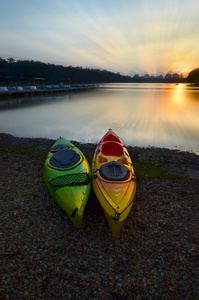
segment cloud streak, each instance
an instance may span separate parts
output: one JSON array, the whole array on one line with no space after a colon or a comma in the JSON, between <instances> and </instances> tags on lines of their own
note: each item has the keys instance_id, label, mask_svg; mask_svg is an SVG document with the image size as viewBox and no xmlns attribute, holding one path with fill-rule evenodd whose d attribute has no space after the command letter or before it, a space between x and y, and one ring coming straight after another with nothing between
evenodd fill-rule
<instances>
[{"instance_id":1,"label":"cloud streak","mask_svg":"<svg viewBox=\"0 0 199 300\"><path fill-rule=\"evenodd\" d=\"M9 0L1 2L0 34L0 56L12 56L17 58L38 60L46 62L77 66L100 68L131 75L138 73L142 74L147 72L157 74L171 72L187 72L198 66L199 56L199 41L198 37L199 27L198 16L199 2L195 0L185 1L186 0L150 1L143 0L139 1L126 0L122 1L99 1L95 0L83 2L79 0L70 1L66 0L33 1L22 0L14 1Z\"/></svg>"}]
</instances>

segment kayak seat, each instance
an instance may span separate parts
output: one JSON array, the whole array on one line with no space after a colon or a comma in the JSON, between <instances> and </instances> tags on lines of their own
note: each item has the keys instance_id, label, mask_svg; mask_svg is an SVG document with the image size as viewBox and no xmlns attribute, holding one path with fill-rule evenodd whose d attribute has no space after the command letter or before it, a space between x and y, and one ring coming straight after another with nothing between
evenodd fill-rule
<instances>
[{"instance_id":1,"label":"kayak seat","mask_svg":"<svg viewBox=\"0 0 199 300\"><path fill-rule=\"evenodd\" d=\"M122 156L123 152L123 148L122 145L116 142L108 141L110 142L103 143L101 149L102 154L106 156L115 156L119 157Z\"/></svg>"},{"instance_id":2,"label":"kayak seat","mask_svg":"<svg viewBox=\"0 0 199 300\"><path fill-rule=\"evenodd\" d=\"M128 179L129 177L129 171L126 167L126 166L120 163L113 161L114 162L109 162L104 164L100 169L100 174L103 179L111 181L124 181Z\"/></svg>"},{"instance_id":3,"label":"kayak seat","mask_svg":"<svg viewBox=\"0 0 199 300\"><path fill-rule=\"evenodd\" d=\"M50 150L51 153L55 153L56 152L64 149L68 149L69 147L63 144L58 144L56 145L51 147Z\"/></svg>"},{"instance_id":4,"label":"kayak seat","mask_svg":"<svg viewBox=\"0 0 199 300\"><path fill-rule=\"evenodd\" d=\"M77 154L74 150L70 150L65 149L58 151L54 154L53 155L50 159L50 161L49 161L51 166L62 169L66 169L71 167L75 165L79 162L81 158L79 154Z\"/></svg>"}]
</instances>

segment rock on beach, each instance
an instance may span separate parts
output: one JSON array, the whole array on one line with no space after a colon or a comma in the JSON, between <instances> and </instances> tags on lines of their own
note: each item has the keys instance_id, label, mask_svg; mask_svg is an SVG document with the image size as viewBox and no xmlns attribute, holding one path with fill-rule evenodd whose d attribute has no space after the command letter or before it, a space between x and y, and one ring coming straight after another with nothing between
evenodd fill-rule
<instances>
[{"instance_id":1,"label":"rock on beach","mask_svg":"<svg viewBox=\"0 0 199 300\"><path fill-rule=\"evenodd\" d=\"M53 140L20 138L1 133L0 138L0 171L1 226L0 269L1 278L0 291L0 299L198 299L199 295L198 285L199 279L198 255L199 245L198 235L199 229L199 213L198 209L199 191L199 158L196 154L177 150L154 148L128 147L129 152L133 161L156 163L161 159L165 161L171 173L178 173L184 176L184 180L150 178L140 177L137 186L136 201L124 225L120 237L115 241L112 236L103 212L92 190L87 204L82 227L78 231L63 211L59 208L50 195L44 183L42 174L45 155L54 142ZM92 157L96 144L82 144L72 141L88 156ZM17 149L35 149L35 153L15 151Z\"/></svg>"}]
</instances>

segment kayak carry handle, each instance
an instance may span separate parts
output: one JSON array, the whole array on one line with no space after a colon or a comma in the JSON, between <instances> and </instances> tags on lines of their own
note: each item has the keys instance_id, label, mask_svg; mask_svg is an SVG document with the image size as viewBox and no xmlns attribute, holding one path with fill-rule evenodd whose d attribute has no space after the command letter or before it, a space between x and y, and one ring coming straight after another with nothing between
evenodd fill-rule
<instances>
[{"instance_id":1,"label":"kayak carry handle","mask_svg":"<svg viewBox=\"0 0 199 300\"><path fill-rule=\"evenodd\" d=\"M78 208L76 206L72 214L71 213L71 217L74 217L76 213L78 210Z\"/></svg>"},{"instance_id":2,"label":"kayak carry handle","mask_svg":"<svg viewBox=\"0 0 199 300\"><path fill-rule=\"evenodd\" d=\"M116 213L116 216L111 216L111 218L117 221L119 221L119 219L121 215L120 213Z\"/></svg>"}]
</instances>

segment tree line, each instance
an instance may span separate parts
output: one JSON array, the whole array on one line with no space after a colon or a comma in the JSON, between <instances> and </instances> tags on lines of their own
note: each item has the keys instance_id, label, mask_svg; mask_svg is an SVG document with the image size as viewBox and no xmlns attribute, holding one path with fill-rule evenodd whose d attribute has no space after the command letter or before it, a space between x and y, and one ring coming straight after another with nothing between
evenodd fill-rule
<instances>
[{"instance_id":1,"label":"tree line","mask_svg":"<svg viewBox=\"0 0 199 300\"><path fill-rule=\"evenodd\" d=\"M139 76L139 74L135 74L133 77L120 74L105 70L87 68L67 66L69 67L65 67L62 65L57 65L48 63L44 63L39 61L27 60L16 60L12 58L4 59L0 57L0 78L1 82L3 82L11 80L15 81L39 79L44 79L46 84L58 84L61 82L67 84L68 79L71 78L71 83L110 83L115 82L122 83L145 82L173 82L177 83L182 82L199 82L199 68L192 70L189 74L187 78L183 78L183 76L176 73L174 74L166 74L165 78L161 75L157 76L151 76L147 74L143 76Z\"/></svg>"}]
</instances>

